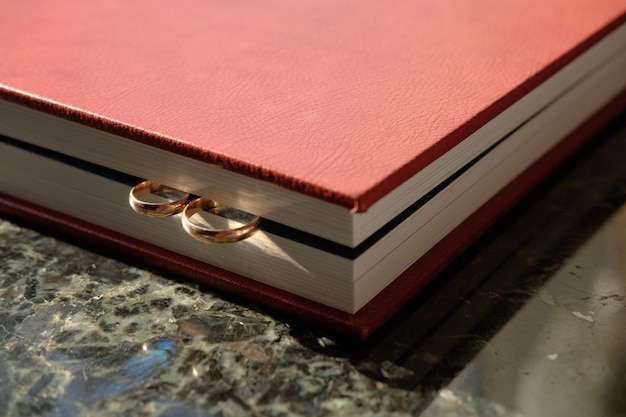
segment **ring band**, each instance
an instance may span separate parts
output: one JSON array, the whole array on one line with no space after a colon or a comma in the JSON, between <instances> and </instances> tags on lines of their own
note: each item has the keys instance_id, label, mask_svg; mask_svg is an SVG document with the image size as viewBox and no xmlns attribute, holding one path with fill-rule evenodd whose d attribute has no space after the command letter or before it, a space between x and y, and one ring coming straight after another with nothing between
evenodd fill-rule
<instances>
[{"instance_id":1,"label":"ring band","mask_svg":"<svg viewBox=\"0 0 626 417\"><path fill-rule=\"evenodd\" d=\"M193 237L199 240L212 243L230 243L240 241L249 237L257 231L260 220L260 216L254 216L252 220L240 227L228 229L214 229L201 226L191 220L191 217L198 212L219 208L228 208L232 210L232 208L212 200L205 198L199 198L192 201L186 205L183 211L182 222L184 229ZM248 215L248 213L240 212Z\"/></svg>"},{"instance_id":2,"label":"ring band","mask_svg":"<svg viewBox=\"0 0 626 417\"><path fill-rule=\"evenodd\" d=\"M131 188L129 195L129 203L132 209L138 213L144 215L151 217L166 217L182 212L189 197L188 193L160 184L151 180L147 180ZM140 199L143 196L149 194L164 195L168 193L181 194L183 196L175 200L162 203L147 202Z\"/></svg>"}]
</instances>

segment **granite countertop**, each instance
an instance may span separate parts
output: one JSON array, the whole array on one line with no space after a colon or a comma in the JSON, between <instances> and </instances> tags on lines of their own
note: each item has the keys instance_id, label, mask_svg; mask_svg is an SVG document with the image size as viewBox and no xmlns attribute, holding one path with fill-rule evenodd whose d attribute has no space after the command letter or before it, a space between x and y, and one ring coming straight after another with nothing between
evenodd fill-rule
<instances>
[{"instance_id":1,"label":"granite countertop","mask_svg":"<svg viewBox=\"0 0 626 417\"><path fill-rule=\"evenodd\" d=\"M298 324L287 324L261 312L225 300L205 289L107 258L3 220L0 224L1 272L2 279L0 319L0 403L8 407L0 415L76 415L89 411L97 414L175 416L180 415L215 416L308 414L313 408L343 415L348 411L367 410L412 412L420 402L416 392L392 388L359 372L348 358L325 353L323 348L334 343L328 338L311 336L306 343L318 343L313 349L291 334ZM380 364L381 371L394 378L408 371L390 364Z\"/></svg>"},{"instance_id":2,"label":"granite countertop","mask_svg":"<svg viewBox=\"0 0 626 417\"><path fill-rule=\"evenodd\" d=\"M626 248L625 239L596 239L608 230L623 230L626 198L626 115L622 117L502 220L372 338L359 344L239 302L197 285L71 242L6 218L0 219L0 416L39 415L193 416L366 415L535 415L493 388L496 374L505 367L512 374L496 382L515 391L545 380L544 366L517 363L519 340L535 332L515 323L539 320L523 314L539 300L568 313L550 325L550 329L588 329L569 333L586 348L572 349L557 344L540 358L558 364L557 358L595 362L608 373L613 367L590 354L604 320L622 320L611 325L626 325L623 279L614 279L610 287L588 288L575 302L608 302L616 312L604 318L593 309L567 310L566 306L553 283L556 278L567 289L582 276L595 280L599 250L578 261L579 252L590 242L617 251L619 261ZM574 366L561 368L563 377L579 383L566 385L571 393L588 392L606 375L578 372ZM626 398L626 377L620 373L613 398ZM608 398L599 394L589 401L604 405ZM573 415L565 403L557 408ZM625 338L611 339L613 348ZM546 347L546 338L536 341Z\"/></svg>"}]
</instances>

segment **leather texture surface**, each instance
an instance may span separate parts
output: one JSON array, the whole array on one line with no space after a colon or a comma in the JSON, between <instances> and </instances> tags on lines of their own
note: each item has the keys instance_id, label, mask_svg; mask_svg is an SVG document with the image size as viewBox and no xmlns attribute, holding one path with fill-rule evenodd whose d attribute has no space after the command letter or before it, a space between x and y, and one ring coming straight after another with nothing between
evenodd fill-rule
<instances>
[{"instance_id":1,"label":"leather texture surface","mask_svg":"<svg viewBox=\"0 0 626 417\"><path fill-rule=\"evenodd\" d=\"M0 97L213 164L364 212L371 205L545 80L624 19L624 1L608 0L438 1L271 0L262 2L180 0L176 2L111 0L97 3L74 0L24 1L4 3L0 21Z\"/></svg>"},{"instance_id":2,"label":"leather texture surface","mask_svg":"<svg viewBox=\"0 0 626 417\"><path fill-rule=\"evenodd\" d=\"M349 314L323 305L195 260L45 208L0 193L0 211L29 223L104 249L180 275L194 281L206 284L213 288L236 296L242 300L248 300L292 319L306 322L325 329L343 337L365 340L375 332L451 262L539 182L611 120L622 109L626 108L626 95L625 91L532 166L441 241L380 293L356 314Z\"/></svg>"}]
</instances>

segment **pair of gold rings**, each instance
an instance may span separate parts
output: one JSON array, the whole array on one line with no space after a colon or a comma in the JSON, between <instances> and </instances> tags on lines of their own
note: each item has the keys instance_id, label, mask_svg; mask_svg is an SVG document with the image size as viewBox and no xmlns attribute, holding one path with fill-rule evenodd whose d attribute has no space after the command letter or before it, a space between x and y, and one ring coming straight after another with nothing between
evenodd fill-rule
<instances>
[{"instance_id":1,"label":"pair of gold rings","mask_svg":"<svg viewBox=\"0 0 626 417\"><path fill-rule=\"evenodd\" d=\"M151 217L168 217L182 212L182 224L185 231L193 237L204 242L217 243L230 243L243 240L253 235L258 229L260 217L230 207L210 199L201 197L188 202L190 194L158 183L151 180L147 180L133 187L129 194L129 203L132 209L140 214ZM206 211L218 214L222 211L235 212L239 223L244 219L242 225L234 228L209 228L192 219L199 212ZM144 198L148 195L156 196L167 201L149 201Z\"/></svg>"}]
</instances>

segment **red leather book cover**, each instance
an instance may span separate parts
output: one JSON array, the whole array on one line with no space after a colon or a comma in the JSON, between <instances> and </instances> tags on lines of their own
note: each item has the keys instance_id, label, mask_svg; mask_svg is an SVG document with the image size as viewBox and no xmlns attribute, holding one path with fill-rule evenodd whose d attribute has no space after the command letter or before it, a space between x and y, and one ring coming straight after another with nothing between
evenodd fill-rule
<instances>
[{"instance_id":1,"label":"red leather book cover","mask_svg":"<svg viewBox=\"0 0 626 417\"><path fill-rule=\"evenodd\" d=\"M92 4L76 0L42 1L32 5L29 1L7 2L0 16L0 97L203 161L364 212L371 205L540 84L624 20L625 7L622 1L550 0L446 2L438 1L310 1L220 2L191 0L143 2L114 0Z\"/></svg>"}]
</instances>

